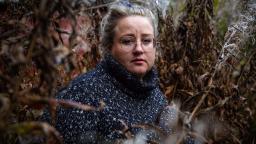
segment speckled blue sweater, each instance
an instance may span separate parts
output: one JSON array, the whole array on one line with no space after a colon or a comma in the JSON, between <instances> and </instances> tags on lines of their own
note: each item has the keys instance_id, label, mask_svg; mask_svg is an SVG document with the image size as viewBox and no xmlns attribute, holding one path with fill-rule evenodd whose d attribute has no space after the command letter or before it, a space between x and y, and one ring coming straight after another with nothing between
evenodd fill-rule
<instances>
[{"instance_id":1,"label":"speckled blue sweater","mask_svg":"<svg viewBox=\"0 0 256 144\"><path fill-rule=\"evenodd\" d=\"M58 108L57 112L56 129L63 135L64 143L106 143L104 142L98 142L103 140L109 140L109 141L124 137L120 132L125 126L120 122L122 121L129 127L135 124L143 124L148 123L153 124L156 120L161 110L167 105L167 101L158 86L158 79L156 70L154 68L144 76L143 80L130 73L110 55L107 55L97 66L95 69L80 76L71 82L68 87L61 91L57 96L58 99L66 99L94 106L99 106L99 101L103 100L106 105L102 111L84 111L73 108ZM132 128L130 129L133 134L136 134L141 130L137 128Z\"/></svg>"}]
</instances>

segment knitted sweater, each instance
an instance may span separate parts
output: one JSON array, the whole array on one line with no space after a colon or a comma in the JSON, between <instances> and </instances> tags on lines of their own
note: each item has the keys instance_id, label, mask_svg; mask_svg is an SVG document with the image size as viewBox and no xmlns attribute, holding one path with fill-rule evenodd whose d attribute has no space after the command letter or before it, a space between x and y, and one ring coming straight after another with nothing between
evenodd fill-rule
<instances>
[{"instance_id":1,"label":"knitted sweater","mask_svg":"<svg viewBox=\"0 0 256 144\"><path fill-rule=\"evenodd\" d=\"M107 105L100 111L85 111L74 108L58 108L57 112L56 129L63 135L64 143L106 143L106 140L109 142L120 138L124 138L124 134L120 133L124 128L126 124L133 135L137 135L142 129L132 127L132 125L139 124L153 124L156 120L161 110L167 105L167 101L158 86L158 79L156 70L153 68L141 79L130 73L110 55L107 55L97 66L95 69L80 76L71 82L68 87L63 90L57 95L57 99L66 99L98 107L101 100ZM49 117L49 115L45 114L45 117ZM103 140L104 142L98 142Z\"/></svg>"}]
</instances>

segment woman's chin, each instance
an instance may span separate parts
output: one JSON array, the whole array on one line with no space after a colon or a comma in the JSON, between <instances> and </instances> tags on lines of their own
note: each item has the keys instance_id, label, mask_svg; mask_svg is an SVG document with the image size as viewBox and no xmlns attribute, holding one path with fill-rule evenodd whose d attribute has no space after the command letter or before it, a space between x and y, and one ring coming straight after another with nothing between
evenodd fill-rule
<instances>
[{"instance_id":1,"label":"woman's chin","mask_svg":"<svg viewBox=\"0 0 256 144\"><path fill-rule=\"evenodd\" d=\"M137 69L139 68L135 69L129 70L130 72L140 77L142 77L147 73L147 69L143 68L141 68Z\"/></svg>"}]
</instances>

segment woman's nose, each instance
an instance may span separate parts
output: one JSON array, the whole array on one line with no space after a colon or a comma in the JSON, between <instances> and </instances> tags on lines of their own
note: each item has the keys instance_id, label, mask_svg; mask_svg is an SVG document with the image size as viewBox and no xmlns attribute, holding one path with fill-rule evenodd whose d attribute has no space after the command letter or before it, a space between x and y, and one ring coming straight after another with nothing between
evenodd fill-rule
<instances>
[{"instance_id":1,"label":"woman's nose","mask_svg":"<svg viewBox=\"0 0 256 144\"><path fill-rule=\"evenodd\" d=\"M137 42L133 50L133 53L136 54L142 54L144 52L141 42Z\"/></svg>"}]
</instances>

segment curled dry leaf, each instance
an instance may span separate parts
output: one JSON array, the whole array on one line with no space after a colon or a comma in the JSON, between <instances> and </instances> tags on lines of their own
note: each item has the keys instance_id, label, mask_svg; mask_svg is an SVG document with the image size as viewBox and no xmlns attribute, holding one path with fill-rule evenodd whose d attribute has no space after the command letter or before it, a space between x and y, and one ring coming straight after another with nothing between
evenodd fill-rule
<instances>
[{"instance_id":1,"label":"curled dry leaf","mask_svg":"<svg viewBox=\"0 0 256 144\"><path fill-rule=\"evenodd\" d=\"M173 85L166 87L165 94L165 96L170 97L171 97L171 95L175 86Z\"/></svg>"},{"instance_id":2,"label":"curled dry leaf","mask_svg":"<svg viewBox=\"0 0 256 144\"><path fill-rule=\"evenodd\" d=\"M182 74L184 70L185 69L181 66L179 66L175 69L175 73L178 75L182 75Z\"/></svg>"},{"instance_id":3,"label":"curled dry leaf","mask_svg":"<svg viewBox=\"0 0 256 144\"><path fill-rule=\"evenodd\" d=\"M208 86L212 84L212 78L210 73L208 72L205 73L197 78L197 82L198 82L201 88Z\"/></svg>"}]
</instances>

